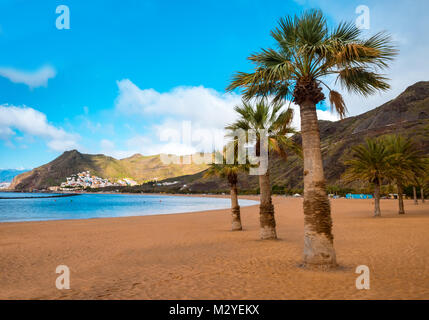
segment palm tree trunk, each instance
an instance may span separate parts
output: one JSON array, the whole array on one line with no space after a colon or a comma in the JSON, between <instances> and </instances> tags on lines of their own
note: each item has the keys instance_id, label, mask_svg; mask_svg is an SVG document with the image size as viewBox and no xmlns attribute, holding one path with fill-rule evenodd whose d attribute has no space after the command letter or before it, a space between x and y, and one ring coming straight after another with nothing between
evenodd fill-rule
<instances>
[{"instance_id":1,"label":"palm tree trunk","mask_svg":"<svg viewBox=\"0 0 429 320\"><path fill-rule=\"evenodd\" d=\"M235 184L231 184L231 191L230 189L231 201L232 221L232 228L231 226L232 231L238 231L242 230L241 218L240 211L240 207L238 203L238 196L237 185Z\"/></svg>"},{"instance_id":2,"label":"palm tree trunk","mask_svg":"<svg viewBox=\"0 0 429 320\"><path fill-rule=\"evenodd\" d=\"M304 262L309 264L320 265L336 265L336 257L333 245L332 223L330 205L326 190L320 142L320 136L315 103L307 100L300 104L301 128L303 154L304 162L304 238Z\"/></svg>"},{"instance_id":3,"label":"palm tree trunk","mask_svg":"<svg viewBox=\"0 0 429 320\"><path fill-rule=\"evenodd\" d=\"M421 199L422 203L425 203L424 191L423 187L420 187Z\"/></svg>"},{"instance_id":4,"label":"palm tree trunk","mask_svg":"<svg viewBox=\"0 0 429 320\"><path fill-rule=\"evenodd\" d=\"M417 194L416 188L417 187L413 186L413 190L414 204L417 205L418 205Z\"/></svg>"},{"instance_id":5,"label":"palm tree trunk","mask_svg":"<svg viewBox=\"0 0 429 320\"><path fill-rule=\"evenodd\" d=\"M272 203L271 194L271 190L269 173L269 169L267 167L267 172L263 175L259 175L260 193L260 238L264 240L267 239L277 239L276 228L276 224L274 214L274 207Z\"/></svg>"},{"instance_id":6,"label":"palm tree trunk","mask_svg":"<svg viewBox=\"0 0 429 320\"><path fill-rule=\"evenodd\" d=\"M374 217L378 217L381 216L380 203L380 185L378 181L374 183L374 196L375 202Z\"/></svg>"},{"instance_id":7,"label":"palm tree trunk","mask_svg":"<svg viewBox=\"0 0 429 320\"><path fill-rule=\"evenodd\" d=\"M401 183L398 183L397 186L398 192L399 210L398 214L405 214L404 208L403 195L403 188Z\"/></svg>"}]
</instances>

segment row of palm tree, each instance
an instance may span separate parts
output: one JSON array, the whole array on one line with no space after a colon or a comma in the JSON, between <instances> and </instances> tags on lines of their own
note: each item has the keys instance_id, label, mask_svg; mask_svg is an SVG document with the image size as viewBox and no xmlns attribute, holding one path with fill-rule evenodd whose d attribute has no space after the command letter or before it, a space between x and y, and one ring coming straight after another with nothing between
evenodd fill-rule
<instances>
[{"instance_id":1,"label":"row of palm tree","mask_svg":"<svg viewBox=\"0 0 429 320\"><path fill-rule=\"evenodd\" d=\"M379 138L366 139L365 143L352 148L353 154L351 159L346 161L347 169L344 175L344 180L349 181L360 180L368 183L372 185L374 189L374 217L381 216L380 201L380 189L383 182L388 182L396 184L398 194L399 214L405 214L403 196L404 185L409 184L418 184L418 181L424 177L428 166L428 160L422 152L418 145L409 138L405 138L400 135L391 135ZM416 190L413 186L414 198L416 201ZM424 194L422 198L424 201Z\"/></svg>"},{"instance_id":2,"label":"row of palm tree","mask_svg":"<svg viewBox=\"0 0 429 320\"><path fill-rule=\"evenodd\" d=\"M316 265L336 265L336 257L333 240L331 211L326 189L326 183L323 168L318 120L315 106L326 99L321 87L328 89L331 106L343 118L348 111L341 94L329 87L326 83L334 80L346 91L366 96L376 92L389 89L388 79L380 73L387 68L389 63L397 53L390 36L382 31L368 38L364 38L360 29L352 22L344 22L333 28L329 28L325 17L320 10L309 10L298 16L290 16L280 19L278 27L272 31L271 35L275 42L275 48L262 49L259 53L252 54L248 59L254 64L253 72L236 72L226 91L240 90L245 100L249 101L256 98L269 98L276 102L293 102L299 106L301 122L302 150L304 166L304 199L303 203L304 215L304 263ZM273 225L274 210L269 196L260 205L264 215L263 219ZM269 176L260 178L262 194L262 185L266 186Z\"/></svg>"},{"instance_id":3,"label":"row of palm tree","mask_svg":"<svg viewBox=\"0 0 429 320\"><path fill-rule=\"evenodd\" d=\"M250 134L247 137L247 143L254 146L256 150L256 157L266 153L268 159L267 170L259 175L260 199L260 238L264 240L269 239L277 239L276 224L274 213L274 207L272 203L270 177L269 168L270 156L274 152L287 159L287 150L293 150L299 154L299 147L295 144L291 138L292 134L296 133L292 126L293 110L289 108L285 109L281 103L270 103L265 100L260 100L254 104L248 101L243 101L241 105L235 107L235 110L239 116L236 121L225 128L230 131L234 146L234 164L229 164L224 154L222 156L222 163L212 163L204 176L209 177L214 175L228 179L231 188L232 218L232 231L242 230L240 214L237 198L237 194L238 172L248 172L251 166L247 158L245 164L239 164L236 160L238 156L239 148L243 148L243 145L238 145L237 137L233 134L239 130L244 130L241 132L254 132L253 139ZM264 143L265 137L269 143ZM266 137L260 135L265 133Z\"/></svg>"},{"instance_id":4,"label":"row of palm tree","mask_svg":"<svg viewBox=\"0 0 429 320\"><path fill-rule=\"evenodd\" d=\"M322 87L329 91L329 100L331 107L343 118L348 111L341 94L326 84L328 82L339 83L344 90L366 96L381 91L389 89L388 79L381 73L397 53L390 36L382 31L368 38L364 38L360 29L352 22L344 22L333 28L329 28L325 17L320 10L309 10L298 16L290 16L280 19L278 26L270 33L275 42L275 47L261 50L248 58L254 65L253 72L236 72L226 91L239 90L243 97L243 105L235 108L240 118L227 129L265 129L269 131L268 146L260 144L261 137L256 137L256 148L266 147L268 154L275 152L282 154L290 132L291 110L280 111L282 104L288 101L297 104L300 110L304 185L304 263L312 265L324 265L331 266L337 264L333 241L331 213L323 167L316 105L326 100ZM276 238L274 210L271 198L269 171L259 177L261 200L260 210L261 238L266 239ZM236 198L236 170L231 168L220 169L213 166L210 170L227 177L230 182L232 195ZM379 185L382 177L375 174L367 178L375 185ZM237 202L233 199L233 221L237 219L239 210ZM403 186L402 175L394 178L398 186ZM250 101L258 101L255 106L250 105ZM268 105L268 100L272 101L272 105Z\"/></svg>"}]
</instances>

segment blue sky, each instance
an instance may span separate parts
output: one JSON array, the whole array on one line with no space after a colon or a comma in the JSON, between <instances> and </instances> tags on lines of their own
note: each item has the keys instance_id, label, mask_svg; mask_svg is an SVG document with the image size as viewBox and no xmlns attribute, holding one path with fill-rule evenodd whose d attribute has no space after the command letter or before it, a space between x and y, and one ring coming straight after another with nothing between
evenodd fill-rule
<instances>
[{"instance_id":1,"label":"blue sky","mask_svg":"<svg viewBox=\"0 0 429 320\"><path fill-rule=\"evenodd\" d=\"M387 1L351 1L346 4L337 1L285 0L150 1L138 0L116 1L90 1L72 0L50 1L2 0L0 5L0 168L33 168L52 160L66 150L75 148L85 153L103 153L120 158L136 153L151 154L162 152L188 152L211 148L210 138L194 141L193 146L184 149L179 140L172 141L175 132L182 129L184 121L190 121L193 132L220 134L220 129L235 118L231 107L240 101L239 94L226 94L224 90L233 72L251 70L245 57L263 47L270 47L273 43L268 33L282 16L298 13L307 8L322 8L332 24L344 19L356 20L355 8L362 3L370 8L371 25L369 33L387 29L392 33L401 50L401 55L391 68L392 91L367 99L345 95L351 115L362 113L394 97L412 83L427 79L429 68L425 62L429 46L427 31L429 27L425 14L429 8L427 1L403 1L395 5ZM70 10L70 30L57 30L55 23L58 15L55 10L58 5L67 5ZM335 120L336 116L321 107L319 117ZM171 137L169 141L161 141L162 135Z\"/></svg>"}]
</instances>

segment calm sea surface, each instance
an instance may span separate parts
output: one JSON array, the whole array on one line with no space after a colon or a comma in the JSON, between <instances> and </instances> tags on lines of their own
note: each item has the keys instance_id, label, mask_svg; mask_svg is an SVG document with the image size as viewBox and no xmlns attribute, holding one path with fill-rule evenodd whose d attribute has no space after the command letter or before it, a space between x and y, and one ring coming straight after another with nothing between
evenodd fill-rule
<instances>
[{"instance_id":1,"label":"calm sea surface","mask_svg":"<svg viewBox=\"0 0 429 320\"><path fill-rule=\"evenodd\" d=\"M190 212L230 208L230 199L224 198L189 197L173 196L144 195L98 194L84 194L72 197L54 198L0 199L0 222L38 221L49 220L80 219L110 217L139 216ZM0 198L48 196L50 194L20 193L4 193L0 192ZM240 206L256 205L258 201L247 200L240 200Z\"/></svg>"}]
</instances>

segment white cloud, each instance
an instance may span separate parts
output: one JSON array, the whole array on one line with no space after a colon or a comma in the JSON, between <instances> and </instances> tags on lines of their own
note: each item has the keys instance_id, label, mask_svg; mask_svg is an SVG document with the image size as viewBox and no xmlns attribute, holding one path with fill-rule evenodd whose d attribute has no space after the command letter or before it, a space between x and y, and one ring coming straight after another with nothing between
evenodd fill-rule
<instances>
[{"instance_id":1,"label":"white cloud","mask_svg":"<svg viewBox=\"0 0 429 320\"><path fill-rule=\"evenodd\" d=\"M70 150L79 148L78 147L78 145L75 139L73 138L69 139L54 139L50 141L47 143L48 147L55 151L61 151L59 152Z\"/></svg>"},{"instance_id":2,"label":"white cloud","mask_svg":"<svg viewBox=\"0 0 429 320\"><path fill-rule=\"evenodd\" d=\"M44 66L35 71L25 71L14 69L15 68L0 67L0 76L9 79L11 82L25 84L31 89L43 86L46 87L49 79L56 77L56 70L50 66Z\"/></svg>"},{"instance_id":3,"label":"white cloud","mask_svg":"<svg viewBox=\"0 0 429 320\"><path fill-rule=\"evenodd\" d=\"M340 118L338 114L330 112L330 111L317 110L317 115L319 120L337 121L341 119Z\"/></svg>"},{"instance_id":4,"label":"white cloud","mask_svg":"<svg viewBox=\"0 0 429 320\"><path fill-rule=\"evenodd\" d=\"M15 134L9 127L1 127L0 125L0 139L2 139L4 140Z\"/></svg>"},{"instance_id":5,"label":"white cloud","mask_svg":"<svg viewBox=\"0 0 429 320\"><path fill-rule=\"evenodd\" d=\"M323 120L334 121L340 120L340 118L338 115L327 110L319 110L318 108L317 112L317 116L319 120ZM292 125L295 129L299 131L300 129L300 111L299 106L293 103L289 106L293 109L294 113L293 122L292 120Z\"/></svg>"},{"instance_id":6,"label":"white cloud","mask_svg":"<svg viewBox=\"0 0 429 320\"><path fill-rule=\"evenodd\" d=\"M129 156L136 153L140 153L145 155L164 154L186 155L196 153L198 149L197 149L191 145L186 144L179 141L171 141L159 142L158 140L149 138L148 136L137 135L128 140L127 140L126 144L130 151L127 152ZM122 151L122 154L126 154L126 152Z\"/></svg>"},{"instance_id":7,"label":"white cloud","mask_svg":"<svg viewBox=\"0 0 429 320\"><path fill-rule=\"evenodd\" d=\"M102 139L99 143L99 152L103 154L108 155L117 159L121 159L132 156L134 154L139 153L139 150L135 148L132 146L126 150L117 150L116 148L116 144L112 140L106 139Z\"/></svg>"},{"instance_id":8,"label":"white cloud","mask_svg":"<svg viewBox=\"0 0 429 320\"><path fill-rule=\"evenodd\" d=\"M233 107L241 102L241 98L238 94L220 93L213 89L202 87L177 87L166 93L160 93L153 89L140 89L128 79L118 81L119 94L115 104L117 110L123 114L130 115L139 115L143 117L153 116L158 117L158 123L152 124L150 133L145 135L137 135L127 141L128 148L143 154L171 153L178 154L187 154L199 151L212 151L215 137L224 136L224 126L231 123L237 118ZM191 126L190 141L183 135L183 127L187 122Z\"/></svg>"},{"instance_id":9,"label":"white cloud","mask_svg":"<svg viewBox=\"0 0 429 320\"><path fill-rule=\"evenodd\" d=\"M119 89L119 95L116 101L116 108L123 113L129 114L154 115L162 115L172 117L177 120L180 119L191 121L202 125L206 125L210 127L221 128L235 119L234 106L240 103L241 99L239 95L232 93L220 93L213 89L206 88L202 86L194 87L177 87L166 93L160 93L153 89L140 89L128 79L125 79L117 82Z\"/></svg>"},{"instance_id":10,"label":"white cloud","mask_svg":"<svg viewBox=\"0 0 429 320\"><path fill-rule=\"evenodd\" d=\"M7 141L11 136L15 134L14 130L18 130L21 132L30 136L39 137L47 140L48 147L56 151L63 151L72 149L78 146L77 141L78 137L77 135L68 133L62 129L49 124L46 115L32 108L24 106L19 106L0 105L0 138Z\"/></svg>"},{"instance_id":11,"label":"white cloud","mask_svg":"<svg viewBox=\"0 0 429 320\"><path fill-rule=\"evenodd\" d=\"M233 93L220 93L213 89L202 87L177 87L166 93L160 93L153 89L141 89L129 80L125 79L117 82L119 89L119 95L115 103L116 109L123 114L130 115L139 115L143 117L156 116L161 118L157 124L153 124L150 132L144 135L137 135L126 142L130 154L136 153L149 154L169 153L181 155L197 152L209 152L221 148L224 144L225 126L235 121L237 117L233 107L241 103L241 96ZM328 111L317 110L319 119L335 121L339 118ZM299 106L291 104L295 114L293 125L298 131L300 127ZM115 151L116 154L125 155L125 151Z\"/></svg>"}]
</instances>

